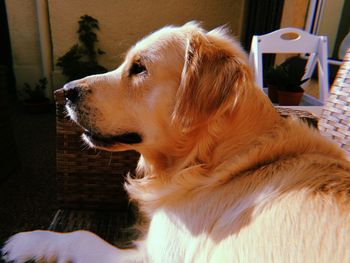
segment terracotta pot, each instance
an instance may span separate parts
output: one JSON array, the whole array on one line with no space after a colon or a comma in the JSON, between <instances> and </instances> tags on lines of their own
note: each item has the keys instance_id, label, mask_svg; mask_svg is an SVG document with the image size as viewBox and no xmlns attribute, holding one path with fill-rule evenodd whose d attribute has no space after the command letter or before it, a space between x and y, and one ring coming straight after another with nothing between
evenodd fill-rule
<instances>
[{"instance_id":1,"label":"terracotta pot","mask_svg":"<svg viewBox=\"0 0 350 263\"><path fill-rule=\"evenodd\" d=\"M270 99L272 103L278 103L278 88L276 86L272 85L268 85L268 96Z\"/></svg>"},{"instance_id":2,"label":"terracotta pot","mask_svg":"<svg viewBox=\"0 0 350 263\"><path fill-rule=\"evenodd\" d=\"M305 92L294 92L282 91L278 91L278 95L279 105L284 106L298 106L304 93Z\"/></svg>"}]
</instances>

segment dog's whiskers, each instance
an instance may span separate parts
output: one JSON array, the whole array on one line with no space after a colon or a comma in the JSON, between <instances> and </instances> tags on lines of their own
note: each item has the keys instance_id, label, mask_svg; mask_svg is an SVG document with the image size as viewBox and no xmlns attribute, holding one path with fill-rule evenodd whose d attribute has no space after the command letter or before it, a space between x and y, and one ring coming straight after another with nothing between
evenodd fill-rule
<instances>
[{"instance_id":1,"label":"dog's whiskers","mask_svg":"<svg viewBox=\"0 0 350 263\"><path fill-rule=\"evenodd\" d=\"M113 154L113 152L110 152L110 157L109 155L110 158L109 159L108 166L112 166L111 165Z\"/></svg>"},{"instance_id":2,"label":"dog's whiskers","mask_svg":"<svg viewBox=\"0 0 350 263\"><path fill-rule=\"evenodd\" d=\"M90 146L88 144L84 143L81 145L81 151L89 150L90 148Z\"/></svg>"}]
</instances>

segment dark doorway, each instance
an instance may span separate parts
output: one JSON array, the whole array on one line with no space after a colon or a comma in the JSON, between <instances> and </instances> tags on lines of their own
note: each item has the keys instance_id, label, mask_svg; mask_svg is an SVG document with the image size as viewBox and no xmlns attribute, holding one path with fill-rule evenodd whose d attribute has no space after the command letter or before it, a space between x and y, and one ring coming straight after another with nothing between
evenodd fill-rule
<instances>
[{"instance_id":1,"label":"dark doorway","mask_svg":"<svg viewBox=\"0 0 350 263\"><path fill-rule=\"evenodd\" d=\"M2 91L2 95L8 97L7 99L13 100L17 98L13 68L11 48L10 41L8 25L6 9L5 0L0 0L0 40L1 38L0 45L0 88Z\"/></svg>"},{"instance_id":2,"label":"dark doorway","mask_svg":"<svg viewBox=\"0 0 350 263\"><path fill-rule=\"evenodd\" d=\"M279 29L283 12L284 0L247 0L246 6L245 10L246 10L243 33L242 38L242 42L243 46L247 52L249 52L252 38L255 35L262 35ZM264 73L270 67L274 64L275 54L263 54L263 67Z\"/></svg>"},{"instance_id":3,"label":"dark doorway","mask_svg":"<svg viewBox=\"0 0 350 263\"><path fill-rule=\"evenodd\" d=\"M276 30L280 28L280 24L282 16L284 1L282 0L263 0L259 1L255 0L248 0L246 5L245 24L243 32L242 40L244 48L248 51L250 50L250 46L253 35L260 35L268 33Z\"/></svg>"}]
</instances>

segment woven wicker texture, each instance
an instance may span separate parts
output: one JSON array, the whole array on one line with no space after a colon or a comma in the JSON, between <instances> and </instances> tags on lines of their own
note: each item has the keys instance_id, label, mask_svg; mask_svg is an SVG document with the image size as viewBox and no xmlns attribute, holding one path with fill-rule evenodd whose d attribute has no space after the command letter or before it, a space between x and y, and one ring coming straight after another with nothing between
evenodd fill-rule
<instances>
[{"instance_id":1,"label":"woven wicker texture","mask_svg":"<svg viewBox=\"0 0 350 263\"><path fill-rule=\"evenodd\" d=\"M293 117L298 118L306 122L312 127L317 128L318 124L318 117L309 112L305 111L288 108L280 107L275 107L275 108L279 114L283 117Z\"/></svg>"},{"instance_id":2,"label":"woven wicker texture","mask_svg":"<svg viewBox=\"0 0 350 263\"><path fill-rule=\"evenodd\" d=\"M113 153L91 149L87 149L81 138L82 131L73 123L67 117L62 104L57 103L56 109L57 141L56 149L57 169L58 200L61 208L92 209L106 209L110 208L122 210L126 209L128 205L128 201L127 196L123 188L124 178L129 171L134 172L139 155L135 152L130 151L126 152L117 152Z\"/></svg>"},{"instance_id":3,"label":"woven wicker texture","mask_svg":"<svg viewBox=\"0 0 350 263\"><path fill-rule=\"evenodd\" d=\"M341 65L331 89L329 96L325 105L322 112L319 122L319 129L324 136L330 138L341 146L347 153L350 158L350 48L346 54Z\"/></svg>"}]
</instances>

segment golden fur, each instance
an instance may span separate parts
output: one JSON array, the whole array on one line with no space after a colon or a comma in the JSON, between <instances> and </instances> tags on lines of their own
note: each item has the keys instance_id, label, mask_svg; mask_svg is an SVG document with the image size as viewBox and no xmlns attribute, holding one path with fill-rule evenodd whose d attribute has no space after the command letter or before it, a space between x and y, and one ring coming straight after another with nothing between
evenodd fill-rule
<instances>
[{"instance_id":1,"label":"golden fur","mask_svg":"<svg viewBox=\"0 0 350 263\"><path fill-rule=\"evenodd\" d=\"M142 40L130 50L124 63L116 70L105 75L90 77L77 81L74 85L91 91L84 101L84 115L75 108L68 108L72 118L85 128L104 134L112 134L133 131L142 135L142 143L102 146L85 136L87 144L113 151L135 149L142 154L139 164L137 178L128 178L126 188L131 198L139 204L141 210L149 220L144 237L137 242L134 250L116 250L99 254L110 255L99 262L350 262L350 196L350 165L343 152L331 142L322 137L319 132L296 119L280 117L266 96L257 88L245 54L237 43L221 28L207 32L195 23L189 23L181 27L167 27ZM129 77L127 72L135 62L144 63L147 73ZM4 249L10 255L14 255L19 238L15 236ZM39 258L61 255L62 249L58 244L56 250L51 249L49 254L34 255ZM73 253L76 258L83 258L86 253L82 249ZM77 239L67 238L75 233L64 236L65 244ZM81 232L80 239L90 238L90 233ZM93 262L91 258L85 258L86 262ZM85 117L91 111L94 116Z\"/></svg>"}]
</instances>

